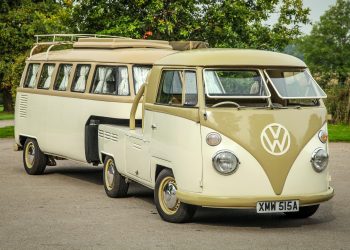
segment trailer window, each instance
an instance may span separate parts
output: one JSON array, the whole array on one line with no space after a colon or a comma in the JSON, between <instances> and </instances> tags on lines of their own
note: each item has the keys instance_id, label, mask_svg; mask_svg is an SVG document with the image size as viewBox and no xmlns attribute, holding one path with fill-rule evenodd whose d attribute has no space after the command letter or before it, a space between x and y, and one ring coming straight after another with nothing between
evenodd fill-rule
<instances>
[{"instance_id":1,"label":"trailer window","mask_svg":"<svg viewBox=\"0 0 350 250\"><path fill-rule=\"evenodd\" d=\"M91 90L92 93L97 94L118 95L121 96L127 96L130 94L129 87L128 71L126 66L97 66L95 72L93 84Z\"/></svg>"},{"instance_id":2,"label":"trailer window","mask_svg":"<svg viewBox=\"0 0 350 250\"><path fill-rule=\"evenodd\" d=\"M133 69L134 84L135 94L136 94L142 85L143 84L145 83L148 73L151 69L151 66L134 66Z\"/></svg>"},{"instance_id":3,"label":"trailer window","mask_svg":"<svg viewBox=\"0 0 350 250\"><path fill-rule=\"evenodd\" d=\"M26 77L25 79L24 86L26 88L34 88L35 82L37 75L38 72L40 67L40 64L35 63L31 63L28 65Z\"/></svg>"},{"instance_id":4,"label":"trailer window","mask_svg":"<svg viewBox=\"0 0 350 250\"><path fill-rule=\"evenodd\" d=\"M90 71L91 65L83 64L78 64L76 68L73 81L71 90L74 92L85 92L88 76Z\"/></svg>"},{"instance_id":5,"label":"trailer window","mask_svg":"<svg viewBox=\"0 0 350 250\"><path fill-rule=\"evenodd\" d=\"M45 63L43 66L38 84L38 88L41 89L49 89L51 82L52 76L55 68L55 64L51 64Z\"/></svg>"},{"instance_id":6,"label":"trailer window","mask_svg":"<svg viewBox=\"0 0 350 250\"><path fill-rule=\"evenodd\" d=\"M72 64L60 64L58 70L54 86L54 90L65 91L67 88L70 75L72 67Z\"/></svg>"}]
</instances>

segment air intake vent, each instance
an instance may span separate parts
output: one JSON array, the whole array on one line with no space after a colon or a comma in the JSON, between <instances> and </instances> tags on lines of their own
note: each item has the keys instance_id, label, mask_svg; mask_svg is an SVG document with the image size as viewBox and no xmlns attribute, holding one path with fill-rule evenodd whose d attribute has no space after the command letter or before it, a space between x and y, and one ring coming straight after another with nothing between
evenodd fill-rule
<instances>
[{"instance_id":1,"label":"air intake vent","mask_svg":"<svg viewBox=\"0 0 350 250\"><path fill-rule=\"evenodd\" d=\"M118 135L113 133L107 132L102 130L98 130L98 136L101 138L105 138L107 140L118 142Z\"/></svg>"},{"instance_id":2,"label":"air intake vent","mask_svg":"<svg viewBox=\"0 0 350 250\"><path fill-rule=\"evenodd\" d=\"M104 138L104 131L99 129L98 131L98 135L100 138Z\"/></svg>"},{"instance_id":3,"label":"air intake vent","mask_svg":"<svg viewBox=\"0 0 350 250\"><path fill-rule=\"evenodd\" d=\"M19 104L19 117L22 118L26 118L27 116L28 100L28 95L24 94L23 93L20 97Z\"/></svg>"}]
</instances>

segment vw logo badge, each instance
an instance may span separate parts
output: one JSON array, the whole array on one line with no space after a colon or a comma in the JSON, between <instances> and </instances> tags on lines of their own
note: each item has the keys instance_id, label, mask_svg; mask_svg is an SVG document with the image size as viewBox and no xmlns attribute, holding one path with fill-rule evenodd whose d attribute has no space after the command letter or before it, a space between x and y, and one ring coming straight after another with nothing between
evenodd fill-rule
<instances>
[{"instance_id":1,"label":"vw logo badge","mask_svg":"<svg viewBox=\"0 0 350 250\"><path fill-rule=\"evenodd\" d=\"M276 123L273 123L268 125L262 130L261 137L261 141L262 145L267 152L273 155L279 156L284 154L289 150L290 144L290 136L288 131L285 127L280 124Z\"/></svg>"}]
</instances>

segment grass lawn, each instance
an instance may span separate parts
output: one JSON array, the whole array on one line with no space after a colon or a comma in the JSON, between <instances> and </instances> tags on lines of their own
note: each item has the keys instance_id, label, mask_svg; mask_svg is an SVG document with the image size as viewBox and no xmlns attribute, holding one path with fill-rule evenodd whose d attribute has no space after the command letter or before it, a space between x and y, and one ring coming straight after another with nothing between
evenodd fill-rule
<instances>
[{"instance_id":1,"label":"grass lawn","mask_svg":"<svg viewBox=\"0 0 350 250\"><path fill-rule=\"evenodd\" d=\"M0 138L10 138L14 137L14 126L6 126L8 127L4 127L0 128Z\"/></svg>"},{"instance_id":2,"label":"grass lawn","mask_svg":"<svg viewBox=\"0 0 350 250\"><path fill-rule=\"evenodd\" d=\"M3 112L3 105L0 105L0 120L10 120L14 119L14 115L13 113Z\"/></svg>"},{"instance_id":3,"label":"grass lawn","mask_svg":"<svg viewBox=\"0 0 350 250\"><path fill-rule=\"evenodd\" d=\"M350 142L350 126L348 125L338 125L328 124L328 126L329 140L332 142L342 141L346 142Z\"/></svg>"}]
</instances>

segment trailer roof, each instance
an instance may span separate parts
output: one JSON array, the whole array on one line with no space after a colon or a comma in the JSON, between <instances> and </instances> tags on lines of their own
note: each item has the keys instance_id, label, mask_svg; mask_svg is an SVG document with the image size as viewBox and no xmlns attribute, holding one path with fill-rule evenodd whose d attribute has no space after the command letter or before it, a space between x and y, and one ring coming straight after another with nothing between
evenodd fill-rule
<instances>
[{"instance_id":1,"label":"trailer roof","mask_svg":"<svg viewBox=\"0 0 350 250\"><path fill-rule=\"evenodd\" d=\"M140 48L130 48L108 49L83 49L75 48L73 49L67 49L54 51L50 51L47 56L46 52L36 54L32 56L27 60L32 61L51 61L74 62L92 62L115 63L122 63L145 64L152 64L156 61L165 56L179 52L171 49Z\"/></svg>"},{"instance_id":2,"label":"trailer roof","mask_svg":"<svg viewBox=\"0 0 350 250\"><path fill-rule=\"evenodd\" d=\"M155 65L187 66L252 66L287 67L306 67L306 64L302 60L290 55L269 51L246 49L224 49L217 48L213 49L199 49L186 51L169 55L157 61Z\"/></svg>"}]
</instances>

